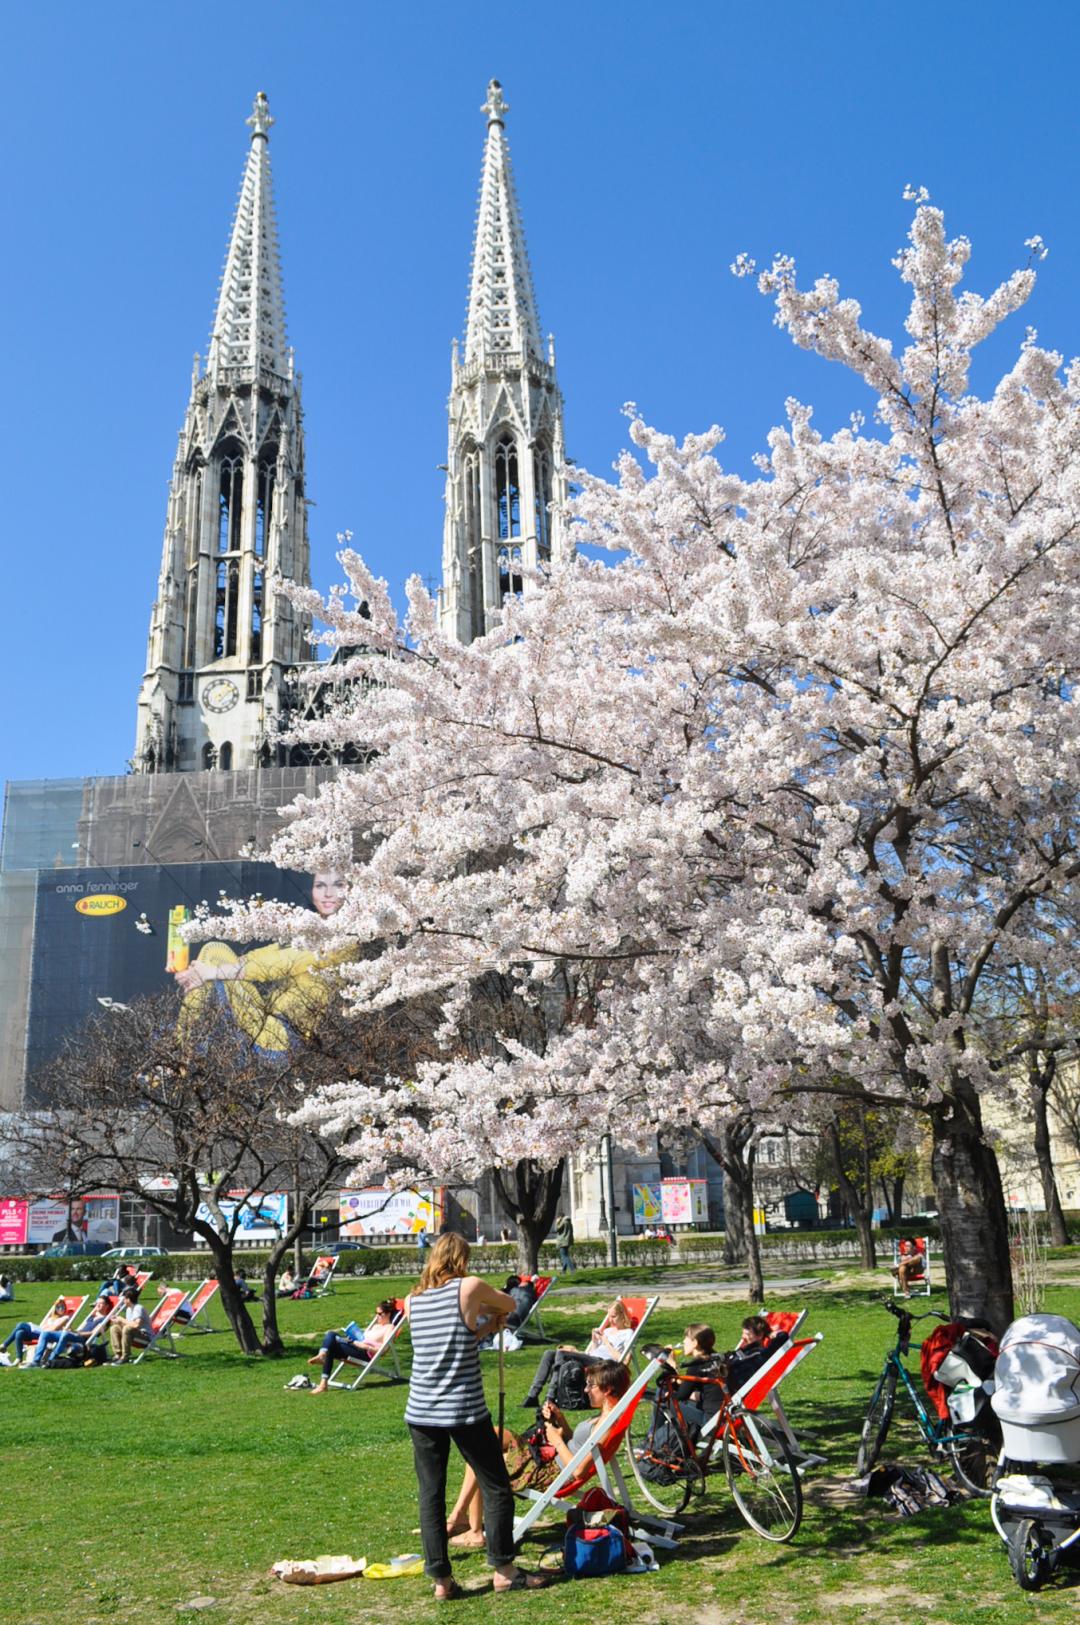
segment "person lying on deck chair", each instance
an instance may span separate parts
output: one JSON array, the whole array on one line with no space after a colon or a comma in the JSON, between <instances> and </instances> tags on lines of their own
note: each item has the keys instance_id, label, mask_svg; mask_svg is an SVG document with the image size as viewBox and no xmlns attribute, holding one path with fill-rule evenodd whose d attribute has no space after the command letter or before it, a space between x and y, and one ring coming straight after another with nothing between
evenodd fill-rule
<instances>
[{"instance_id":1,"label":"person lying on deck chair","mask_svg":"<svg viewBox=\"0 0 1080 1625\"><path fill-rule=\"evenodd\" d=\"M587 1350L581 1352L573 1345L565 1345L545 1352L540 1359L526 1398L522 1402L522 1408L535 1409L541 1392L558 1366L571 1361L586 1365L598 1359L620 1362L632 1340L634 1328L624 1304L618 1298L600 1324L593 1330Z\"/></svg>"},{"instance_id":2,"label":"person lying on deck chair","mask_svg":"<svg viewBox=\"0 0 1080 1625\"><path fill-rule=\"evenodd\" d=\"M99 1296L93 1309L78 1332L70 1330L47 1330L40 1335L31 1361L32 1365L53 1365L66 1356L75 1358L80 1363L101 1364L106 1358L106 1349L102 1341L90 1348L90 1340L94 1332L103 1325L112 1312L113 1302L110 1296Z\"/></svg>"},{"instance_id":3,"label":"person lying on deck chair","mask_svg":"<svg viewBox=\"0 0 1080 1625\"><path fill-rule=\"evenodd\" d=\"M504 1290L514 1299L515 1308L506 1321L506 1329L516 1330L527 1318L537 1299L536 1287L532 1277L521 1277L515 1274L507 1277Z\"/></svg>"},{"instance_id":4,"label":"person lying on deck chair","mask_svg":"<svg viewBox=\"0 0 1080 1625\"><path fill-rule=\"evenodd\" d=\"M0 1347L0 1362L6 1365L21 1365L26 1343L35 1338L40 1340L41 1336L50 1331L62 1329L70 1317L61 1302L60 1307L50 1309L40 1324L24 1321L18 1322ZM15 1352L14 1359L6 1353L8 1347L14 1342Z\"/></svg>"},{"instance_id":5,"label":"person lying on deck chair","mask_svg":"<svg viewBox=\"0 0 1080 1625\"><path fill-rule=\"evenodd\" d=\"M376 1308L375 1323L362 1339L351 1339L338 1332L330 1331L325 1335L320 1353L312 1357L308 1364L322 1364L322 1375L317 1385L311 1390L311 1394L322 1394L328 1390L331 1370L340 1359L366 1363L386 1344L394 1330L393 1321L398 1309L394 1299L380 1301Z\"/></svg>"},{"instance_id":6,"label":"person lying on deck chair","mask_svg":"<svg viewBox=\"0 0 1080 1625\"><path fill-rule=\"evenodd\" d=\"M559 1407L548 1401L543 1407L543 1439L538 1426L521 1437L504 1428L502 1446L511 1485L516 1493L546 1490L588 1440L597 1422L596 1415L589 1415L573 1429ZM466 1468L459 1496L446 1522L451 1545L464 1547L484 1546L482 1496L472 1469ZM586 1391L591 1408L603 1416L613 1409L629 1387L631 1373L618 1361L601 1361L588 1365L585 1375Z\"/></svg>"}]
</instances>

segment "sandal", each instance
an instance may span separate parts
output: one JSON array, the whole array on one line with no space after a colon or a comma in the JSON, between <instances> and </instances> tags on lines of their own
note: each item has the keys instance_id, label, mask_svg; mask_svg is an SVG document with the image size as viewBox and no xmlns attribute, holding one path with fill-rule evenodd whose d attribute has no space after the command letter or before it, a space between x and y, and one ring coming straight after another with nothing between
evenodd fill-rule
<instances>
[{"instance_id":1,"label":"sandal","mask_svg":"<svg viewBox=\"0 0 1080 1625\"><path fill-rule=\"evenodd\" d=\"M465 1594L462 1587L452 1578L436 1583L443 1588L434 1592L434 1600L439 1603L450 1602L462 1598Z\"/></svg>"},{"instance_id":2,"label":"sandal","mask_svg":"<svg viewBox=\"0 0 1080 1625\"><path fill-rule=\"evenodd\" d=\"M496 1594L524 1590L532 1591L547 1588L552 1582L552 1576L525 1570L519 1568L511 1581L501 1584L493 1583L493 1589Z\"/></svg>"}]
</instances>

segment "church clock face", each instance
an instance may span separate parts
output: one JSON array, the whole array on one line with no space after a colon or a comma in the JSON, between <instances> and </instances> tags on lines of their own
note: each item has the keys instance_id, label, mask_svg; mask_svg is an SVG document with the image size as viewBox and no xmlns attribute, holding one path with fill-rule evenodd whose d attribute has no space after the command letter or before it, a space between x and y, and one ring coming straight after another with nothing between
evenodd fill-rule
<instances>
[{"instance_id":1,"label":"church clock face","mask_svg":"<svg viewBox=\"0 0 1080 1625\"><path fill-rule=\"evenodd\" d=\"M233 682L225 678L218 678L206 685L202 692L202 706L206 711L218 714L228 712L239 700L239 690Z\"/></svg>"}]
</instances>

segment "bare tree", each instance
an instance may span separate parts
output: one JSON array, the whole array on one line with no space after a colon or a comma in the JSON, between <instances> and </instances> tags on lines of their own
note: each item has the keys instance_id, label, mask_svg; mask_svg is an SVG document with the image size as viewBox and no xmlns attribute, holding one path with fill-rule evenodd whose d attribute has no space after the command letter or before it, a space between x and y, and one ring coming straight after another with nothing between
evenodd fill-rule
<instances>
[{"instance_id":1,"label":"bare tree","mask_svg":"<svg viewBox=\"0 0 1080 1625\"><path fill-rule=\"evenodd\" d=\"M175 1229L203 1239L213 1260L224 1310L243 1352L283 1353L276 1317L276 1276L282 1260L301 1234L316 1204L341 1185L348 1168L334 1141L287 1118L311 1089L351 1074L373 1078L381 1066L400 1060L401 1036L388 1017L368 1022L346 1016L338 1000L321 1001L317 1023L290 1052L270 1057L260 1054L231 1017L227 1004L213 1004L179 1023L176 998L165 995L102 1014L68 1043L36 1084L36 1096L47 1105L18 1119L15 1134L27 1181L44 1191L112 1188L138 1195ZM263 1274L261 1339L235 1285L235 1253L244 1207L229 1196L284 1189L292 1192L290 1220L271 1246Z\"/></svg>"}]
</instances>

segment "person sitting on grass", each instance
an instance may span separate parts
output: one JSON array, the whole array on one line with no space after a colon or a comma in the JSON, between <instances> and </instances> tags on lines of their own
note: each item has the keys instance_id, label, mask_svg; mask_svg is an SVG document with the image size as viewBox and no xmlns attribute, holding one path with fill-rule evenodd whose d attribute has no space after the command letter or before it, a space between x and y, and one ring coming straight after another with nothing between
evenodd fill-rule
<instances>
[{"instance_id":1,"label":"person sitting on grass","mask_svg":"<svg viewBox=\"0 0 1080 1625\"><path fill-rule=\"evenodd\" d=\"M62 1330L71 1318L61 1298L47 1313L40 1324L24 1321L18 1322L0 1347L0 1361L6 1365L21 1365L27 1344L54 1330ZM6 1352L10 1344L14 1344L15 1354L14 1360Z\"/></svg>"},{"instance_id":2,"label":"person sitting on grass","mask_svg":"<svg viewBox=\"0 0 1080 1625\"><path fill-rule=\"evenodd\" d=\"M0 1274L0 1303L5 1302L10 1302L14 1300L13 1282L6 1274Z\"/></svg>"},{"instance_id":3,"label":"person sitting on grass","mask_svg":"<svg viewBox=\"0 0 1080 1625\"><path fill-rule=\"evenodd\" d=\"M277 1297L290 1297L296 1289L296 1280L292 1269L286 1266L277 1282L276 1293Z\"/></svg>"},{"instance_id":4,"label":"person sitting on grass","mask_svg":"<svg viewBox=\"0 0 1080 1625\"><path fill-rule=\"evenodd\" d=\"M320 1352L312 1357L308 1364L322 1364L322 1375L317 1385L310 1391L314 1394L322 1394L328 1390L330 1374L334 1365L340 1360L367 1363L387 1343L394 1331L393 1321L397 1313L397 1305L394 1299L382 1300L376 1307L375 1322L361 1339L350 1338L341 1333L330 1331L325 1334Z\"/></svg>"},{"instance_id":5,"label":"person sitting on grass","mask_svg":"<svg viewBox=\"0 0 1080 1625\"><path fill-rule=\"evenodd\" d=\"M557 1405L549 1401L543 1406L544 1443L534 1444L504 1428L502 1446L510 1482L516 1494L547 1489L590 1438L598 1420L591 1414L573 1428ZM484 1546L482 1495L474 1474L467 1467L458 1497L446 1523L451 1545L468 1548ZM585 1368L585 1387L590 1407L605 1417L625 1394L630 1382L630 1372L619 1361L598 1361Z\"/></svg>"},{"instance_id":6,"label":"person sitting on grass","mask_svg":"<svg viewBox=\"0 0 1080 1625\"><path fill-rule=\"evenodd\" d=\"M246 1269L238 1268L235 1273L235 1286L242 1302L247 1303L256 1301L257 1295L247 1278Z\"/></svg>"},{"instance_id":7,"label":"person sitting on grass","mask_svg":"<svg viewBox=\"0 0 1080 1625\"><path fill-rule=\"evenodd\" d=\"M633 1338L634 1328L627 1310L621 1299L617 1299L600 1324L593 1329L587 1349L582 1352L570 1343L545 1352L540 1359L526 1398L522 1402L522 1408L536 1409L541 1392L560 1365L573 1362L586 1366L599 1359L621 1362Z\"/></svg>"},{"instance_id":8,"label":"person sitting on grass","mask_svg":"<svg viewBox=\"0 0 1080 1625\"><path fill-rule=\"evenodd\" d=\"M70 1330L47 1330L41 1334L30 1363L36 1366L46 1365L52 1366L64 1356L74 1357L81 1363L87 1361L91 1353L91 1340L95 1331L102 1327L112 1314L114 1302L111 1296L101 1295L97 1300L92 1311L78 1332ZM94 1359L91 1363L103 1363L105 1350L101 1348L100 1360Z\"/></svg>"}]
</instances>

